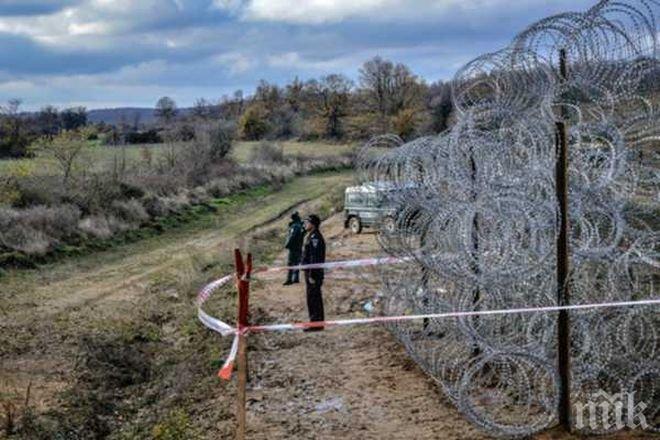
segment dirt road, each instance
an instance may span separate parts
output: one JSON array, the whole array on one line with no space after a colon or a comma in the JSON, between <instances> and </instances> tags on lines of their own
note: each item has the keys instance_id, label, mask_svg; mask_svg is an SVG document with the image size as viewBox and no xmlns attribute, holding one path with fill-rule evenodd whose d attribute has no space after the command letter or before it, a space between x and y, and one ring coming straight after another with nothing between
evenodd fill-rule
<instances>
[{"instance_id":1,"label":"dirt road","mask_svg":"<svg viewBox=\"0 0 660 440\"><path fill-rule=\"evenodd\" d=\"M119 320L129 320L140 312L136 304L149 292L152 285L172 280L179 283L187 278L195 278L191 261L210 255L229 255L237 243L245 242L246 234L257 227L282 222L281 213L300 204L340 190L350 182L353 176L347 172L300 177L283 186L281 190L236 206L230 206L215 219L213 227L202 229L184 229L84 257L60 262L32 271L15 271L0 279L0 395L18 392L23 393L31 383L31 398L38 411L54 405L57 393L65 388L70 377L71 365L75 361L76 339L82 334Z\"/></svg>"},{"instance_id":2,"label":"dirt road","mask_svg":"<svg viewBox=\"0 0 660 440\"><path fill-rule=\"evenodd\" d=\"M62 390L74 391L68 402L75 402L78 383L71 376L79 354L81 335L120 334L130 325L148 324L155 334L139 332L118 339L137 348L129 353L150 364L152 373L141 382L125 386L115 394L106 389L86 391L88 396L109 396L111 410L102 417L111 432L97 438L153 438L157 432L179 432L180 438L234 438L234 383L221 383L214 377L217 360L226 354L227 341L200 326L183 287L189 279L191 292L201 284L193 262L207 254L227 253L237 244L244 246L252 236L285 229L287 211L296 207L305 213L319 208L319 200L351 181L347 173L300 178L262 199L241 205L217 220L216 228L170 234L81 259L56 264L38 271L12 273L0 282L0 355L0 394L25 390L31 383L31 403L37 412L59 406ZM444 398L437 385L414 364L389 332L377 325L306 333L256 335L250 337L250 379L248 393L248 439L481 439L486 437L469 425ZM253 322L264 323L306 320L303 284L283 287L281 275L253 281L251 302ZM328 273L324 291L327 318L363 316L365 304L375 293L367 271L336 271ZM339 215L323 222L329 261L370 256L378 252L374 234L349 235L344 229ZM142 317L145 297L151 297L153 316ZM115 363L106 368L124 368L130 374L132 364ZM544 439L568 437L550 432L537 438ZM100 366L101 382L105 382L105 365ZM136 431L117 432L127 426ZM283 253L274 264L283 264Z\"/></svg>"},{"instance_id":3,"label":"dirt road","mask_svg":"<svg viewBox=\"0 0 660 440\"><path fill-rule=\"evenodd\" d=\"M248 392L248 437L252 439L438 439L477 439L486 438L470 426L444 399L435 384L413 363L388 331L378 326L328 330L324 332L256 335L249 340L257 348L250 351L251 379ZM251 296L251 306L260 322L282 322L307 320L303 284L284 287L280 276L261 280ZM327 274L324 290L326 318L340 318L364 316L363 306L375 293L366 274L354 271L334 271ZM344 230L340 216L335 216L324 223L323 229L328 245L328 261L364 257L378 253L374 234L352 235ZM233 426L229 419L224 435L229 435Z\"/></svg>"},{"instance_id":4,"label":"dirt road","mask_svg":"<svg viewBox=\"0 0 660 440\"><path fill-rule=\"evenodd\" d=\"M408 358L403 348L387 330L380 326L340 327L316 333L276 333L251 335L249 341L252 348L249 353L250 379L248 386L248 439L413 439L474 440L490 438L469 424L443 395L438 385ZM282 286L283 274L257 278L250 297L255 323L307 321L304 285ZM370 270L329 270L323 288L326 319L365 316L364 305L372 299L377 285ZM363 258L380 254L374 233L354 235L344 229L341 216L333 216L322 225L328 248L328 260ZM578 438L554 429L536 436L537 440ZM232 438L235 422L230 418L220 424L221 438ZM622 433L602 438L614 439L645 438L643 434ZM275 264L285 265L283 253Z\"/></svg>"}]
</instances>

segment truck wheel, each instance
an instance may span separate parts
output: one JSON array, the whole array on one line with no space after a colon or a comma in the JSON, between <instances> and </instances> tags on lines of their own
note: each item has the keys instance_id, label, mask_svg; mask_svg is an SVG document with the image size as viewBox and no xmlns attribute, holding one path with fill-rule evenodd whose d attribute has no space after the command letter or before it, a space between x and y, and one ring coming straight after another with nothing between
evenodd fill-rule
<instances>
[{"instance_id":1,"label":"truck wheel","mask_svg":"<svg viewBox=\"0 0 660 440\"><path fill-rule=\"evenodd\" d=\"M394 233L396 226L394 218L387 216L383 221L381 225L383 233L384 232L390 234Z\"/></svg>"},{"instance_id":2,"label":"truck wheel","mask_svg":"<svg viewBox=\"0 0 660 440\"><path fill-rule=\"evenodd\" d=\"M351 231L355 234L357 234L361 233L362 229L362 225L361 221L359 217L351 217L349 221L349 227Z\"/></svg>"}]
</instances>

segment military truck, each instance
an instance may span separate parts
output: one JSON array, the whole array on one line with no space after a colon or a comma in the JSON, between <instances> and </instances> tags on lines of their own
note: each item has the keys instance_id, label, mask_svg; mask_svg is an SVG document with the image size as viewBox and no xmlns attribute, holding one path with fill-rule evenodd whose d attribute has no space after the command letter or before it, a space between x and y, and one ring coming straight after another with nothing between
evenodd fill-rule
<instances>
[{"instance_id":1,"label":"military truck","mask_svg":"<svg viewBox=\"0 0 660 440\"><path fill-rule=\"evenodd\" d=\"M390 230L394 230L394 217L396 209L394 206L390 197L394 190L394 186L388 182L371 182L358 186L348 187L345 191L344 210L345 218L344 227L350 229L353 233L358 234L365 228L376 228Z\"/></svg>"}]
</instances>

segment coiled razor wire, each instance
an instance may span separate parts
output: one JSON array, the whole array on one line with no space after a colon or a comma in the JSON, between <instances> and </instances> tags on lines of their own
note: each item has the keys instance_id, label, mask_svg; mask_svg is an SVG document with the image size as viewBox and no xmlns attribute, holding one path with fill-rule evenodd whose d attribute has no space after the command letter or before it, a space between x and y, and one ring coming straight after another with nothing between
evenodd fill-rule
<instances>
[{"instance_id":1,"label":"coiled razor wire","mask_svg":"<svg viewBox=\"0 0 660 440\"><path fill-rule=\"evenodd\" d=\"M384 250L394 257L412 257L410 263L381 271L383 313L391 315L557 305L556 253L558 208L555 189L556 121L564 120L569 128L570 293L573 303L636 300L655 297L660 271L660 192L660 122L656 108L660 93L656 21L660 6L657 0L603 0L585 12L564 13L541 20L520 33L506 49L478 57L458 71L452 85L457 122L446 132L405 143L393 134L371 140L358 155L362 180L381 183L394 210L378 237ZM419 365L441 384L447 395L473 424L498 437L528 436L558 422L559 378L557 372L557 314L537 314L425 321L423 325L407 323L389 325ZM571 313L572 401L587 404L601 394L632 393L636 401L646 404L647 429L659 431L660 385L658 351L659 315L650 307ZM599 426L573 426L582 433L602 433L618 429L612 414L598 414ZM560 75L560 50L568 55L568 76Z\"/></svg>"}]
</instances>

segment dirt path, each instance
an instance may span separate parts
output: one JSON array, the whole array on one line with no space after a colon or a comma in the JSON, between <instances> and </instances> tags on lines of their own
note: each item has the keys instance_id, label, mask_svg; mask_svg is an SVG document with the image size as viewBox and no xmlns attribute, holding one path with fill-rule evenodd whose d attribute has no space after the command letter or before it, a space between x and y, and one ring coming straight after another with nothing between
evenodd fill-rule
<instances>
[{"instance_id":1,"label":"dirt path","mask_svg":"<svg viewBox=\"0 0 660 440\"><path fill-rule=\"evenodd\" d=\"M446 402L438 388L407 356L401 347L387 330L378 326L328 330L324 332L256 335L249 340L253 347L250 353L251 380L248 393L249 406L248 415L249 438L254 439L438 439L477 439L486 438L468 424L453 407ZM304 296L304 284L283 287L280 275L254 283L251 305L259 322L276 322L307 320ZM363 305L373 294L367 274L348 271L328 272L324 288L326 318L363 316ZM369 256L378 252L374 234L349 235L344 229L339 215L324 223L323 229L328 245L328 261ZM232 431L232 421L228 421L226 435ZM283 264L283 254L277 263Z\"/></svg>"},{"instance_id":2,"label":"dirt path","mask_svg":"<svg viewBox=\"0 0 660 440\"><path fill-rule=\"evenodd\" d=\"M193 260L207 257L212 254L229 256L235 244L243 242L247 233L262 225L284 222L282 212L345 187L352 179L351 173L343 172L301 177L283 186L281 190L230 208L216 217L214 227L198 230L176 231L85 257L56 263L38 270L11 272L0 281L0 393L23 393L30 383L32 401L38 411L56 404L55 395L66 387L74 357L76 338L83 332L96 331L105 322L127 321L141 312L136 305L144 295L149 293L150 285L171 279L177 281L194 276Z\"/></svg>"},{"instance_id":3,"label":"dirt path","mask_svg":"<svg viewBox=\"0 0 660 440\"><path fill-rule=\"evenodd\" d=\"M490 438L469 424L444 396L437 383L430 378L411 360L391 333L381 326L360 326L339 328L313 333L279 333L252 335L249 341L250 381L248 385L248 439L411 439L476 440ZM250 299L255 323L307 321L304 284L282 287L283 274L255 279ZM364 306L374 295L375 280L370 270L333 270L327 273L323 291L327 319L365 316ZM322 229L328 245L328 261L361 258L380 254L374 233L354 235L344 229L341 216L337 215L324 222ZM567 435L557 428L535 436L536 440L569 440L581 437ZM235 429L232 418L221 423L222 438L231 438ZM620 432L605 439L643 439L645 434ZM285 253L274 264L285 265Z\"/></svg>"},{"instance_id":4,"label":"dirt path","mask_svg":"<svg viewBox=\"0 0 660 440\"><path fill-rule=\"evenodd\" d=\"M159 240L154 248L142 250L139 243L130 246L137 251L110 261L105 261L91 268L76 269L69 264L57 269L61 278L38 285L32 286L29 298L22 298L36 303L36 309L30 313L42 316L51 316L64 310L79 306L89 306L102 301L127 299L143 292L146 285L154 274L176 267L195 253L230 251L237 237L260 226L269 224L281 219L282 213L298 205L318 197L339 184L345 184L349 177L344 175L342 179L336 176L318 177L306 177L297 179L287 190L271 194L231 215L226 221L218 220L217 229L201 232L167 241Z\"/></svg>"},{"instance_id":5,"label":"dirt path","mask_svg":"<svg viewBox=\"0 0 660 440\"><path fill-rule=\"evenodd\" d=\"M412 362L391 334L380 326L363 326L322 332L255 335L250 338L250 380L248 392L248 438L255 439L481 439L487 438L467 423L445 399L437 385ZM131 245L84 260L59 264L42 271L17 273L2 281L0 303L4 312L0 327L3 343L0 377L20 391L32 382L32 401L38 410L52 406L54 397L68 385L76 337L88 330L91 315L96 325L112 320L130 319L138 313L137 300L147 294L151 283L170 277L180 279L193 270L190 255L228 251L248 233L275 227L281 229L286 221L281 213L301 203L303 212L314 208L314 199L349 181L347 176L328 175L299 179L281 191L244 206L225 218L212 230L196 231ZM303 284L283 287L280 275L254 280L251 304L254 322L265 323L307 320ZM374 295L373 282L365 271L335 271L328 273L324 289L326 316L330 318L363 316L364 304ZM233 438L234 420L230 413L211 418L209 408L222 408L232 404L232 384L219 385L214 379L208 388L214 397L191 403L192 412L204 426L204 438ZM340 216L334 216L324 223L323 228L328 246L328 260L337 260L376 255L378 251L374 234L351 235L344 230ZM541 439L565 439L569 437L550 432L536 438ZM215 342L220 337L208 331L201 336ZM211 380L214 372L211 366L203 365L204 372ZM276 264L284 263L282 254ZM196 330L202 325L193 321Z\"/></svg>"}]
</instances>

